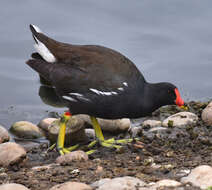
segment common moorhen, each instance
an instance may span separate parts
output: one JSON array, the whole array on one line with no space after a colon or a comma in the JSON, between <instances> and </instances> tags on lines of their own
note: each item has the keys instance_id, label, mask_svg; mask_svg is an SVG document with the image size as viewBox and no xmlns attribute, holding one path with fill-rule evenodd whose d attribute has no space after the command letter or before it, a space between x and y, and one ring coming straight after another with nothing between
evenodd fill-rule
<instances>
[{"instance_id":1,"label":"common moorhen","mask_svg":"<svg viewBox=\"0 0 212 190\"><path fill-rule=\"evenodd\" d=\"M97 45L73 45L56 41L43 34L41 30L36 26L30 24L30 28L35 42L34 46L37 52L32 54L32 58L26 62L29 66L39 73L47 82L51 84L60 98L69 109L70 113L66 112L61 121L61 129L58 138L58 148L61 154L67 152L64 146L65 125L71 115L78 114L89 114L97 137L97 138L103 146L108 146L114 140L105 140L96 117L108 119L131 118L138 118L148 115L161 106L175 104L182 107L184 103L176 86L170 83L165 82L161 83L148 83L142 74L132 62L126 57L120 53L112 49Z\"/></svg>"}]
</instances>

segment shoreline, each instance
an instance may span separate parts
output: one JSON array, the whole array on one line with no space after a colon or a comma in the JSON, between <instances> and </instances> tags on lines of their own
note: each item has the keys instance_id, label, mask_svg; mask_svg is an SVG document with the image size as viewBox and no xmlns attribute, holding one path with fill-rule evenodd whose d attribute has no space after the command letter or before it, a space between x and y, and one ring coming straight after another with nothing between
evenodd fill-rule
<instances>
[{"instance_id":1,"label":"shoreline","mask_svg":"<svg viewBox=\"0 0 212 190\"><path fill-rule=\"evenodd\" d=\"M48 146L48 142L39 142L39 143L27 141L17 143L24 147L26 151L26 158L20 162L5 167L1 167L0 174L0 184L5 182L22 184L32 190L37 190L41 188L48 189L58 184L74 181L84 183L90 186L103 178L109 178L114 179L118 177L124 177L120 180L129 180L126 176L131 176L130 180L136 180L140 180L146 184L157 184L156 182L167 179L180 183L183 189L201 189L193 185L187 186L183 183L183 177L188 176L192 169L205 165L212 166L211 158L212 132L210 127L205 125L201 117L202 112L207 106L209 102L196 102L192 101L189 103L190 111L198 118L193 124L189 123L185 125L168 125L167 127L162 123L144 125L142 123L134 128L140 128L135 137L139 137L141 145L136 142L130 143L124 147L124 152L119 152L98 146L98 152L93 154L85 161L77 160L62 164L58 164L56 161L59 155L56 150L47 152ZM145 119L146 120L163 121L167 118L179 112L184 113L183 111L175 106L165 106L153 112L152 116ZM117 132L108 131L106 134L104 129L105 137L123 137L127 138L130 134L125 130ZM185 118L189 116L180 116L180 118ZM149 185L149 188L153 186Z\"/></svg>"}]
</instances>

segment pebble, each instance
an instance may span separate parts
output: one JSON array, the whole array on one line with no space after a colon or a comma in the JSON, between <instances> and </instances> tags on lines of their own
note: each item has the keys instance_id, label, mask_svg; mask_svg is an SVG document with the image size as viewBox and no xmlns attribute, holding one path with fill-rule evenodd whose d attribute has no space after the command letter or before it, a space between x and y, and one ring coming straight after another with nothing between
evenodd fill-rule
<instances>
[{"instance_id":1,"label":"pebble","mask_svg":"<svg viewBox=\"0 0 212 190\"><path fill-rule=\"evenodd\" d=\"M192 169L191 173L186 177L181 178L181 182L184 183L191 183L192 185L200 187L201 189L205 189L212 185L212 167L207 165L202 165L197 167L193 169Z\"/></svg>"},{"instance_id":2,"label":"pebble","mask_svg":"<svg viewBox=\"0 0 212 190\"><path fill-rule=\"evenodd\" d=\"M0 144L6 142L10 140L10 137L8 132L4 127L0 125Z\"/></svg>"},{"instance_id":3,"label":"pebble","mask_svg":"<svg viewBox=\"0 0 212 190\"><path fill-rule=\"evenodd\" d=\"M95 130L93 129L85 129L85 133L88 138L93 139L95 138Z\"/></svg>"},{"instance_id":4,"label":"pebble","mask_svg":"<svg viewBox=\"0 0 212 190\"><path fill-rule=\"evenodd\" d=\"M141 134L143 129L142 128L141 126L131 126L129 130L128 131L129 135L130 133L132 137L136 137L140 135L138 134Z\"/></svg>"},{"instance_id":5,"label":"pebble","mask_svg":"<svg viewBox=\"0 0 212 190\"><path fill-rule=\"evenodd\" d=\"M162 122L157 120L146 120L141 124L145 127L148 126L153 127L157 127L162 125Z\"/></svg>"},{"instance_id":6,"label":"pebble","mask_svg":"<svg viewBox=\"0 0 212 190\"><path fill-rule=\"evenodd\" d=\"M4 184L0 185L0 189L3 190L30 190L28 188L20 184L12 183L7 183L9 184Z\"/></svg>"},{"instance_id":7,"label":"pebble","mask_svg":"<svg viewBox=\"0 0 212 190\"><path fill-rule=\"evenodd\" d=\"M95 172L98 174L101 174L103 171L103 167L101 166L97 166L97 168Z\"/></svg>"},{"instance_id":8,"label":"pebble","mask_svg":"<svg viewBox=\"0 0 212 190\"><path fill-rule=\"evenodd\" d=\"M23 161L26 157L26 152L23 147L20 146L20 145L13 142L5 142L7 143L0 144L0 166L4 166L5 167L10 165L17 164Z\"/></svg>"},{"instance_id":9,"label":"pebble","mask_svg":"<svg viewBox=\"0 0 212 190\"><path fill-rule=\"evenodd\" d=\"M42 144L38 142L34 142L30 140L27 141L25 140L22 141L21 139L20 141L16 141L17 143L23 147L26 151L27 152L32 151L36 149L39 149L41 145Z\"/></svg>"},{"instance_id":10,"label":"pebble","mask_svg":"<svg viewBox=\"0 0 212 190\"><path fill-rule=\"evenodd\" d=\"M105 178L107 179L102 179L96 182L91 185L92 187L97 188L96 190L129 190L135 190L139 189L136 187L144 186L145 184L144 182L137 178L128 176L124 176L126 177L119 177L111 179Z\"/></svg>"},{"instance_id":11,"label":"pebble","mask_svg":"<svg viewBox=\"0 0 212 190\"><path fill-rule=\"evenodd\" d=\"M212 126L212 102L210 102L207 106L202 112L201 117L204 122L207 126Z\"/></svg>"},{"instance_id":12,"label":"pebble","mask_svg":"<svg viewBox=\"0 0 212 190\"><path fill-rule=\"evenodd\" d=\"M187 125L192 125L196 124L198 120L198 116L193 113L189 112L180 112L170 116L162 122L162 125L165 127L173 127L168 125L173 125L174 128L174 126L177 127L182 128L186 126Z\"/></svg>"},{"instance_id":13,"label":"pebble","mask_svg":"<svg viewBox=\"0 0 212 190\"><path fill-rule=\"evenodd\" d=\"M20 121L13 123L10 129L11 132L16 136L21 138L30 139L34 139L39 138L44 136L44 135L40 128L32 123L27 121Z\"/></svg>"},{"instance_id":14,"label":"pebble","mask_svg":"<svg viewBox=\"0 0 212 190\"><path fill-rule=\"evenodd\" d=\"M59 156L56 160L56 163L63 165L69 165L73 163L73 161L87 161L88 159L88 155L83 151L82 151L78 150L80 151L75 151L68 153L64 155Z\"/></svg>"},{"instance_id":15,"label":"pebble","mask_svg":"<svg viewBox=\"0 0 212 190\"><path fill-rule=\"evenodd\" d=\"M100 180L95 182L90 185L95 189L101 186L105 183L107 183L111 181L111 179L109 178L102 178L104 179L100 179Z\"/></svg>"},{"instance_id":16,"label":"pebble","mask_svg":"<svg viewBox=\"0 0 212 190\"><path fill-rule=\"evenodd\" d=\"M179 171L176 173L177 178L178 177L183 177L188 175L191 171L190 169L183 169Z\"/></svg>"},{"instance_id":17,"label":"pebble","mask_svg":"<svg viewBox=\"0 0 212 190\"><path fill-rule=\"evenodd\" d=\"M38 127L39 127L45 131L48 131L50 126L54 121L59 120L56 118L46 118L42 120L41 120L38 125Z\"/></svg>"},{"instance_id":18,"label":"pebble","mask_svg":"<svg viewBox=\"0 0 212 190\"><path fill-rule=\"evenodd\" d=\"M85 134L84 125L84 121L77 116L72 116L68 122L67 123L66 127L65 144L67 146L81 142L83 142L87 141L87 138ZM52 122L50 126L48 127L47 138L52 142L50 143L55 143L57 140L60 127L59 124L60 120L58 119L57 119L56 120Z\"/></svg>"},{"instance_id":19,"label":"pebble","mask_svg":"<svg viewBox=\"0 0 212 190\"><path fill-rule=\"evenodd\" d=\"M145 187L142 187L138 189L141 190L156 190L163 189L163 187L171 187L172 190L174 188L172 187L177 187L183 184L181 184L181 183L174 180L166 179L162 179L164 180L161 180L157 182L154 184L151 183L149 184Z\"/></svg>"},{"instance_id":20,"label":"pebble","mask_svg":"<svg viewBox=\"0 0 212 190\"><path fill-rule=\"evenodd\" d=\"M7 143L0 144L0 166L8 166L12 164L18 164L18 163L23 161L26 157L26 152L23 147L16 143L12 142L5 142Z\"/></svg>"},{"instance_id":21,"label":"pebble","mask_svg":"<svg viewBox=\"0 0 212 190\"><path fill-rule=\"evenodd\" d=\"M37 166L31 168L32 172L33 170L36 171L42 171L47 170L54 167L58 166L60 164L47 164L49 165Z\"/></svg>"},{"instance_id":22,"label":"pebble","mask_svg":"<svg viewBox=\"0 0 212 190\"><path fill-rule=\"evenodd\" d=\"M165 127L154 127L150 129L149 132L158 132L164 130L168 131L167 130L167 128Z\"/></svg>"},{"instance_id":23,"label":"pebble","mask_svg":"<svg viewBox=\"0 0 212 190\"><path fill-rule=\"evenodd\" d=\"M70 190L68 189L75 190L92 190L92 188L88 185L83 183L75 182L68 182L64 183L54 186L51 188L49 189L52 190Z\"/></svg>"}]
</instances>

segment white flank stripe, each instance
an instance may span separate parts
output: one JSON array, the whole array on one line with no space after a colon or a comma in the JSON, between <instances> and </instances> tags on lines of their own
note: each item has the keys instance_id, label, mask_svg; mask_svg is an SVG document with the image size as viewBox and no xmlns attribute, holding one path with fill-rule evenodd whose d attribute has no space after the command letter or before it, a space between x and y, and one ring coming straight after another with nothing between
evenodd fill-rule
<instances>
[{"instance_id":1,"label":"white flank stripe","mask_svg":"<svg viewBox=\"0 0 212 190\"><path fill-rule=\"evenodd\" d=\"M83 101L90 102L91 102L91 100L82 96L77 97L78 99Z\"/></svg>"},{"instance_id":2,"label":"white flank stripe","mask_svg":"<svg viewBox=\"0 0 212 190\"><path fill-rule=\"evenodd\" d=\"M128 86L127 82L123 82L124 85L127 86Z\"/></svg>"},{"instance_id":3,"label":"white flank stripe","mask_svg":"<svg viewBox=\"0 0 212 190\"><path fill-rule=\"evenodd\" d=\"M82 97L84 95L77 93L70 93L68 94L78 96Z\"/></svg>"},{"instance_id":4,"label":"white flank stripe","mask_svg":"<svg viewBox=\"0 0 212 190\"><path fill-rule=\"evenodd\" d=\"M109 92L100 91L96 89L90 88L90 90L99 95L104 95L108 96L113 95L117 95L118 93L113 91Z\"/></svg>"},{"instance_id":5,"label":"white flank stripe","mask_svg":"<svg viewBox=\"0 0 212 190\"><path fill-rule=\"evenodd\" d=\"M71 97L67 96L62 96L63 98L70 101L77 102L77 100Z\"/></svg>"},{"instance_id":6,"label":"white flank stripe","mask_svg":"<svg viewBox=\"0 0 212 190\"><path fill-rule=\"evenodd\" d=\"M90 88L90 90L99 95L101 94L98 92L101 92L95 89Z\"/></svg>"},{"instance_id":7,"label":"white flank stripe","mask_svg":"<svg viewBox=\"0 0 212 190\"><path fill-rule=\"evenodd\" d=\"M124 91L124 88L120 87L121 88L117 88L119 89L117 90Z\"/></svg>"}]
</instances>

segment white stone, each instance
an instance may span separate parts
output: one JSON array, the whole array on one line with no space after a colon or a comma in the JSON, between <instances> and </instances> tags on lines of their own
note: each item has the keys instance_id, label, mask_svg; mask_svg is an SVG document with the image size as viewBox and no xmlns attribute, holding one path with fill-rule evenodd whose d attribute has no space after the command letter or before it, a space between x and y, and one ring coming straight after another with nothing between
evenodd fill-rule
<instances>
[{"instance_id":1,"label":"white stone","mask_svg":"<svg viewBox=\"0 0 212 190\"><path fill-rule=\"evenodd\" d=\"M111 179L109 178L102 178L104 179L100 179L100 180L93 183L90 185L94 188L97 188L101 186L105 183L107 183L111 181Z\"/></svg>"},{"instance_id":2,"label":"white stone","mask_svg":"<svg viewBox=\"0 0 212 190\"><path fill-rule=\"evenodd\" d=\"M181 182L184 183L192 183L192 185L200 187L201 189L205 189L210 186L212 186L212 167L211 167L207 165L202 165L197 167L193 169L192 169L191 173L186 177L181 178Z\"/></svg>"},{"instance_id":3,"label":"white stone","mask_svg":"<svg viewBox=\"0 0 212 190\"><path fill-rule=\"evenodd\" d=\"M163 125L162 124L162 122L157 120L145 120L142 125L145 126L155 127Z\"/></svg>"},{"instance_id":4,"label":"white stone","mask_svg":"<svg viewBox=\"0 0 212 190\"><path fill-rule=\"evenodd\" d=\"M168 129L165 127L154 127L150 129L149 132L156 132L166 130Z\"/></svg>"},{"instance_id":5,"label":"white stone","mask_svg":"<svg viewBox=\"0 0 212 190\"><path fill-rule=\"evenodd\" d=\"M183 169L176 173L176 176L181 177L187 176L191 171L190 169Z\"/></svg>"},{"instance_id":6,"label":"white stone","mask_svg":"<svg viewBox=\"0 0 212 190\"><path fill-rule=\"evenodd\" d=\"M4 127L0 125L0 144L6 142L10 140L10 137L8 132Z\"/></svg>"},{"instance_id":7,"label":"white stone","mask_svg":"<svg viewBox=\"0 0 212 190\"><path fill-rule=\"evenodd\" d=\"M108 179L103 182L104 183L97 182L95 183L99 185L97 189L98 190L135 190L139 189L136 187L141 187L145 185L145 183L139 179L134 177L124 176L126 177L119 177L108 180Z\"/></svg>"},{"instance_id":8,"label":"white stone","mask_svg":"<svg viewBox=\"0 0 212 190\"><path fill-rule=\"evenodd\" d=\"M156 188L156 189L160 187L176 187L182 185L181 183L174 180L166 179L164 179L159 181L154 185Z\"/></svg>"},{"instance_id":9,"label":"white stone","mask_svg":"<svg viewBox=\"0 0 212 190\"><path fill-rule=\"evenodd\" d=\"M26 157L26 151L19 145L13 142L5 142L7 143L0 144L0 166L5 166L5 167L10 165L11 164L15 164L23 161Z\"/></svg>"},{"instance_id":10,"label":"white stone","mask_svg":"<svg viewBox=\"0 0 212 190\"><path fill-rule=\"evenodd\" d=\"M83 183L75 182L65 182L67 183L63 183L52 187L50 190L92 190L92 188L88 185Z\"/></svg>"},{"instance_id":11,"label":"white stone","mask_svg":"<svg viewBox=\"0 0 212 190\"><path fill-rule=\"evenodd\" d=\"M11 126L10 131L15 135L18 137L29 139L35 138L39 138L43 136L43 134L40 128L33 124L33 123L26 121L19 121L17 122L16 122Z\"/></svg>"},{"instance_id":12,"label":"white stone","mask_svg":"<svg viewBox=\"0 0 212 190\"><path fill-rule=\"evenodd\" d=\"M59 166L59 164L52 164L54 163L46 165L40 166L36 166L31 168L31 170L40 171L42 171L47 170L56 166Z\"/></svg>"},{"instance_id":13,"label":"white stone","mask_svg":"<svg viewBox=\"0 0 212 190\"><path fill-rule=\"evenodd\" d=\"M91 138L95 138L95 130L93 129L88 128L90 129L85 129L85 133L87 137Z\"/></svg>"},{"instance_id":14,"label":"white stone","mask_svg":"<svg viewBox=\"0 0 212 190\"><path fill-rule=\"evenodd\" d=\"M163 126L168 127L168 123L169 121L173 121L173 126L178 127L185 127L185 125L191 125L196 124L198 120L198 116L193 113L189 112L180 112L178 113L177 113L173 115L172 115L163 121L162 124Z\"/></svg>"},{"instance_id":15,"label":"white stone","mask_svg":"<svg viewBox=\"0 0 212 190\"><path fill-rule=\"evenodd\" d=\"M4 184L0 185L0 190L30 190L28 188L20 184L12 183L7 183L9 184Z\"/></svg>"},{"instance_id":16,"label":"white stone","mask_svg":"<svg viewBox=\"0 0 212 190\"><path fill-rule=\"evenodd\" d=\"M212 126L212 102L210 102L204 110L203 110L201 115L202 119L207 126Z\"/></svg>"},{"instance_id":17,"label":"white stone","mask_svg":"<svg viewBox=\"0 0 212 190\"><path fill-rule=\"evenodd\" d=\"M68 153L64 155L59 156L56 160L56 163L58 163L62 165L68 165L73 163L73 161L86 161L88 160L88 156L84 151L78 150L80 151L75 151Z\"/></svg>"},{"instance_id":18,"label":"white stone","mask_svg":"<svg viewBox=\"0 0 212 190\"><path fill-rule=\"evenodd\" d=\"M155 183L152 183L152 182L148 184L144 187L141 187L137 189L140 190L156 190L163 189L163 187L170 187L174 188L172 187L177 187L183 184L181 184L181 183L174 180L166 179L162 179L164 180L161 180Z\"/></svg>"}]
</instances>

